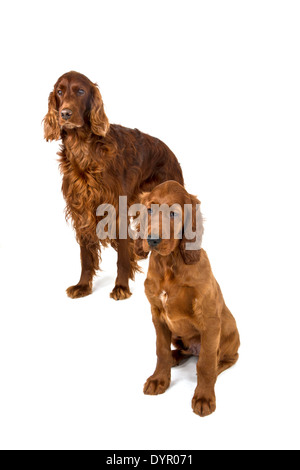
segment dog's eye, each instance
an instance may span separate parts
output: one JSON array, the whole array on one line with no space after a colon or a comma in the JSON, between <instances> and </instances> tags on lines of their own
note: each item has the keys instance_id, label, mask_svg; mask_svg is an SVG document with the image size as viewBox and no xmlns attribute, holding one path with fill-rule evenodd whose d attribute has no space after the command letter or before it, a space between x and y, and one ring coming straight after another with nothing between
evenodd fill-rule
<instances>
[{"instance_id":1,"label":"dog's eye","mask_svg":"<svg viewBox=\"0 0 300 470\"><path fill-rule=\"evenodd\" d=\"M61 95L63 94L61 90L58 90L57 93L59 96L63 96Z\"/></svg>"},{"instance_id":2,"label":"dog's eye","mask_svg":"<svg viewBox=\"0 0 300 470\"><path fill-rule=\"evenodd\" d=\"M152 208L148 208L148 214L152 215L153 213L153 209Z\"/></svg>"},{"instance_id":3,"label":"dog's eye","mask_svg":"<svg viewBox=\"0 0 300 470\"><path fill-rule=\"evenodd\" d=\"M170 214L170 218L172 219L176 218L178 214L175 212L171 211Z\"/></svg>"},{"instance_id":4,"label":"dog's eye","mask_svg":"<svg viewBox=\"0 0 300 470\"><path fill-rule=\"evenodd\" d=\"M77 92L77 95L80 96L85 94L85 91L83 89L79 89Z\"/></svg>"}]
</instances>

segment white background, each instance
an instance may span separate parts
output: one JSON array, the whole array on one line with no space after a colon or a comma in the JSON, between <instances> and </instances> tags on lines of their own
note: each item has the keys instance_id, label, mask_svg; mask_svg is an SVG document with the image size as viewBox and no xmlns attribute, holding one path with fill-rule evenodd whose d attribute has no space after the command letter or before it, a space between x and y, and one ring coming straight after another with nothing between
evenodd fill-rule
<instances>
[{"instance_id":1,"label":"white background","mask_svg":"<svg viewBox=\"0 0 300 470\"><path fill-rule=\"evenodd\" d=\"M1 123L0 340L0 447L7 449L276 449L299 448L299 256L300 44L300 6L298 1L234 0L69 1L28 1L5 2L1 3ZM139 275L131 287L134 294L130 300L117 303L109 298L116 273L116 256L112 249L106 250L103 257L103 271L96 280L93 296L78 300L67 299L65 289L78 281L80 272L79 252L72 229L64 221L64 202L60 191L61 181L56 160L59 143L44 142L41 121L46 113L48 95L59 76L70 69L80 71L99 84L109 121L140 129L164 140L176 154L182 165L188 191L199 196L206 221L204 244L227 303L237 320L242 340L239 363L220 377L216 385L217 413L203 420L192 413L191 401L196 383L196 362L192 361L174 370L172 386L163 397L147 397L142 394L143 384L155 368L155 335L143 286L145 275Z\"/></svg>"}]
</instances>

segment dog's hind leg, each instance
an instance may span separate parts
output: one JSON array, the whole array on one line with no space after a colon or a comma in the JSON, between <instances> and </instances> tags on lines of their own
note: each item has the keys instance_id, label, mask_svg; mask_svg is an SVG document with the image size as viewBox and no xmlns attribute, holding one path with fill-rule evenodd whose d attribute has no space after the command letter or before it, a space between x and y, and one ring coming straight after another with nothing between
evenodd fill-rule
<instances>
[{"instance_id":1,"label":"dog's hind leg","mask_svg":"<svg viewBox=\"0 0 300 470\"><path fill-rule=\"evenodd\" d=\"M239 334L235 320L228 308L224 306L222 317L222 331L220 345L220 350L217 373L220 374L234 365L238 360L239 356L238 351L240 344L240 339Z\"/></svg>"},{"instance_id":2,"label":"dog's hind leg","mask_svg":"<svg viewBox=\"0 0 300 470\"><path fill-rule=\"evenodd\" d=\"M178 366L187 360L191 357L192 357L192 354L190 354L182 350L176 349L174 350L172 350L172 367L174 367Z\"/></svg>"},{"instance_id":3,"label":"dog's hind leg","mask_svg":"<svg viewBox=\"0 0 300 470\"><path fill-rule=\"evenodd\" d=\"M222 360L219 361L218 366L218 370L217 372L219 376L223 371L224 371L230 368L231 367L238 361L239 355L237 352L236 355L229 357L231 356L225 357L227 356L223 356Z\"/></svg>"},{"instance_id":4,"label":"dog's hind leg","mask_svg":"<svg viewBox=\"0 0 300 470\"><path fill-rule=\"evenodd\" d=\"M186 348L181 338L176 337L172 337L172 342L176 349L172 350L172 367L175 367L179 365L194 355L193 354L187 347Z\"/></svg>"}]
</instances>

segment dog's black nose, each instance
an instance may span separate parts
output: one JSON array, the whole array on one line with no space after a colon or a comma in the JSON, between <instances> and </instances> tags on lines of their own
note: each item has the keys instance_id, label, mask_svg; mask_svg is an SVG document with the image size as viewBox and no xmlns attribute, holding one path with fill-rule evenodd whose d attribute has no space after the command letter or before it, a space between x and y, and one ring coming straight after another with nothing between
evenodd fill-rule
<instances>
[{"instance_id":1,"label":"dog's black nose","mask_svg":"<svg viewBox=\"0 0 300 470\"><path fill-rule=\"evenodd\" d=\"M70 109L63 109L61 112L61 117L65 120L66 120L70 119L73 113L72 112Z\"/></svg>"},{"instance_id":2,"label":"dog's black nose","mask_svg":"<svg viewBox=\"0 0 300 470\"><path fill-rule=\"evenodd\" d=\"M156 247L161 243L162 239L157 236L152 236L154 237L149 236L147 240L148 241L148 245L152 248L155 248Z\"/></svg>"}]
</instances>

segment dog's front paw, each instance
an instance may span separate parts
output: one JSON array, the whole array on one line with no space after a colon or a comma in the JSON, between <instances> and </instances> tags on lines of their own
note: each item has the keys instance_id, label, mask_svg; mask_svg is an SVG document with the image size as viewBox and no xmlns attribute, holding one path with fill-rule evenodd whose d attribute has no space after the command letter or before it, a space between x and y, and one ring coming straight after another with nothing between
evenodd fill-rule
<instances>
[{"instance_id":1,"label":"dog's front paw","mask_svg":"<svg viewBox=\"0 0 300 470\"><path fill-rule=\"evenodd\" d=\"M83 285L79 284L74 286L69 287L66 291L68 296L73 299L84 297L90 295L92 292L92 287L91 285L81 284Z\"/></svg>"},{"instance_id":2,"label":"dog's front paw","mask_svg":"<svg viewBox=\"0 0 300 470\"><path fill-rule=\"evenodd\" d=\"M193 398L192 403L193 412L202 417L205 417L210 415L214 412L216 411L216 399L214 393L210 396L206 396L205 394L200 394L196 392Z\"/></svg>"},{"instance_id":3,"label":"dog's front paw","mask_svg":"<svg viewBox=\"0 0 300 470\"><path fill-rule=\"evenodd\" d=\"M157 395L165 393L165 392L168 388L170 384L170 377L166 375L152 375L147 381L144 386L144 394L149 395Z\"/></svg>"},{"instance_id":4,"label":"dog's front paw","mask_svg":"<svg viewBox=\"0 0 300 470\"><path fill-rule=\"evenodd\" d=\"M116 286L118 285L116 285L110 295L111 298L117 301L122 300L124 300L130 298L132 294L129 289L128 287Z\"/></svg>"}]
</instances>

